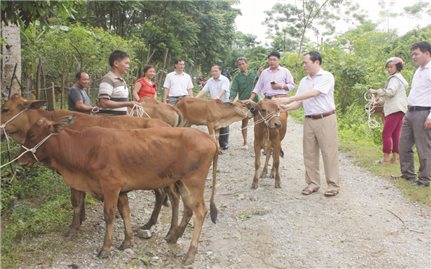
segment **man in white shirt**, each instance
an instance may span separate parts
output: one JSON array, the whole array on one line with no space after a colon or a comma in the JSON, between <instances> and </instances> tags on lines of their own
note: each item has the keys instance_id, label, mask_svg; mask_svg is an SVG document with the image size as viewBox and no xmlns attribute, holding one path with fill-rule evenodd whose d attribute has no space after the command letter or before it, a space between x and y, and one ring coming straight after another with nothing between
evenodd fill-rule
<instances>
[{"instance_id":1,"label":"man in white shirt","mask_svg":"<svg viewBox=\"0 0 431 269\"><path fill-rule=\"evenodd\" d=\"M209 79L203 88L196 96L198 98L204 94L209 92L212 99L218 99L224 102L228 102L230 93L229 88L230 90L230 84L229 79L225 76L221 75L221 67L218 65L214 65L211 69L212 78ZM221 149L225 150L228 149L228 144L229 126L220 129L219 136L219 142Z\"/></svg>"},{"instance_id":2,"label":"man in white shirt","mask_svg":"<svg viewBox=\"0 0 431 269\"><path fill-rule=\"evenodd\" d=\"M429 186L431 175L431 44L427 42L419 42L412 45L412 60L418 67L412 79L411 90L408 97L408 111L403 120L400 138L400 165L402 177L408 180L416 180L416 174L414 164L414 155L413 146L416 145L416 149L419 157L420 166L416 183L421 186Z\"/></svg>"},{"instance_id":3,"label":"man in white shirt","mask_svg":"<svg viewBox=\"0 0 431 269\"><path fill-rule=\"evenodd\" d=\"M319 166L320 152L322 153L327 187L324 196L334 196L338 194L339 190L339 178L338 143L337 122L335 113L334 92L335 79L331 73L323 70L321 67L322 59L319 52L313 51L304 55L303 60L304 69L308 75L301 80L297 92L295 96L278 98L274 101L279 103L281 108L285 110L292 110L303 106L305 115L303 131L303 149L305 172L305 179L307 186L303 189L302 194L308 195L317 191L320 187L320 177ZM284 106L283 103L291 103Z\"/></svg>"},{"instance_id":4,"label":"man in white shirt","mask_svg":"<svg viewBox=\"0 0 431 269\"><path fill-rule=\"evenodd\" d=\"M193 90L193 84L190 75L184 72L185 66L185 62L182 60L177 60L175 63L175 71L168 73L164 82L164 93L163 102L168 104L175 105L182 97L189 96L193 97L192 88Z\"/></svg>"}]
</instances>

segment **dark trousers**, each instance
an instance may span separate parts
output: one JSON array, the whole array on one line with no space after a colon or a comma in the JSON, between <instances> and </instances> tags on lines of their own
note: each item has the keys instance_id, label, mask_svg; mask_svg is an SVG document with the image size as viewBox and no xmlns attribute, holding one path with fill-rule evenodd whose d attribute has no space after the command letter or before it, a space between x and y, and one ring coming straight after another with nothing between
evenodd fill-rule
<instances>
[{"instance_id":1,"label":"dark trousers","mask_svg":"<svg viewBox=\"0 0 431 269\"><path fill-rule=\"evenodd\" d=\"M407 112L403 120L399 147L401 148L399 153L401 170L403 177L408 178L416 178L416 173L414 165L414 155L413 146L416 145L416 149L419 156L419 170L418 177L419 179L429 181L431 176L431 129L424 129L424 123L429 113L429 109L424 111L412 111Z\"/></svg>"},{"instance_id":2,"label":"dark trousers","mask_svg":"<svg viewBox=\"0 0 431 269\"><path fill-rule=\"evenodd\" d=\"M220 147L226 147L228 146L229 130L229 126L222 128L219 129L219 143Z\"/></svg>"}]
</instances>

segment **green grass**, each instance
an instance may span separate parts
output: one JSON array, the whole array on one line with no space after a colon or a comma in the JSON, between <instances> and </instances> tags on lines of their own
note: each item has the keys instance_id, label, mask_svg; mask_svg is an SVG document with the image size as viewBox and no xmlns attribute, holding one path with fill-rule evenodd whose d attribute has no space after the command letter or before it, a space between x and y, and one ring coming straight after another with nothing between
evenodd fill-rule
<instances>
[{"instance_id":1,"label":"green grass","mask_svg":"<svg viewBox=\"0 0 431 269\"><path fill-rule=\"evenodd\" d=\"M19 255L24 246L26 241L33 236L53 231L60 228L64 228L70 220L71 205L69 188L63 182L62 178L54 172L44 167L33 167L30 169L24 169L18 173L18 177L13 180L10 184L2 184L1 197L2 216L1 231L1 262L3 268L15 267L19 259ZM2 170L2 174L6 172Z\"/></svg>"},{"instance_id":2,"label":"green grass","mask_svg":"<svg viewBox=\"0 0 431 269\"><path fill-rule=\"evenodd\" d=\"M348 139L340 139L340 149L348 156L352 158L355 164L366 169L375 175L383 177L400 190L410 201L429 206L431 205L431 187L423 187L412 185L411 182L403 179L395 180L391 178L391 175L400 175L400 169L399 164L376 164L376 160L382 159L383 155L381 151L381 146L376 145L367 141L355 141L353 142ZM418 162L416 159L416 169L418 166Z\"/></svg>"}]
</instances>

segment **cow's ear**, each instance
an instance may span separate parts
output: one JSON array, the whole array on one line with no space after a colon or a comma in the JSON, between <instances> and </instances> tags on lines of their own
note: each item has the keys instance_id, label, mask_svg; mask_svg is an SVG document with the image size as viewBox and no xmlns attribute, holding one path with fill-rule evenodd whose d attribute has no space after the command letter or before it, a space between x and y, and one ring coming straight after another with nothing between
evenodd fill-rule
<instances>
[{"instance_id":1,"label":"cow's ear","mask_svg":"<svg viewBox=\"0 0 431 269\"><path fill-rule=\"evenodd\" d=\"M254 109L258 109L259 107L259 103L253 102L255 101L250 101L250 103L249 103Z\"/></svg>"},{"instance_id":2,"label":"cow's ear","mask_svg":"<svg viewBox=\"0 0 431 269\"><path fill-rule=\"evenodd\" d=\"M58 133L62 131L65 127L66 125L62 122L55 122L50 125L50 132L53 133Z\"/></svg>"},{"instance_id":3,"label":"cow's ear","mask_svg":"<svg viewBox=\"0 0 431 269\"><path fill-rule=\"evenodd\" d=\"M31 109L38 109L42 107L47 101L45 100L27 100L24 104L24 108Z\"/></svg>"}]
</instances>

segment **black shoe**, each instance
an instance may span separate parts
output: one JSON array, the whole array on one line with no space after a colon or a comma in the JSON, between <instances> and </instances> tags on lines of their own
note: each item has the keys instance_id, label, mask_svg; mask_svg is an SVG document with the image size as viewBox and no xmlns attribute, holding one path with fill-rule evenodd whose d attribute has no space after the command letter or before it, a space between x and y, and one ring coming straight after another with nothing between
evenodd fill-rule
<instances>
[{"instance_id":1,"label":"black shoe","mask_svg":"<svg viewBox=\"0 0 431 269\"><path fill-rule=\"evenodd\" d=\"M409 178L402 175L391 175L391 178L396 180L400 179L404 179L410 181L410 180L414 181L417 179L415 178Z\"/></svg>"},{"instance_id":2,"label":"black shoe","mask_svg":"<svg viewBox=\"0 0 431 269\"><path fill-rule=\"evenodd\" d=\"M429 186L430 186L430 181L427 179L418 179L416 182L417 185L426 187Z\"/></svg>"}]
</instances>

